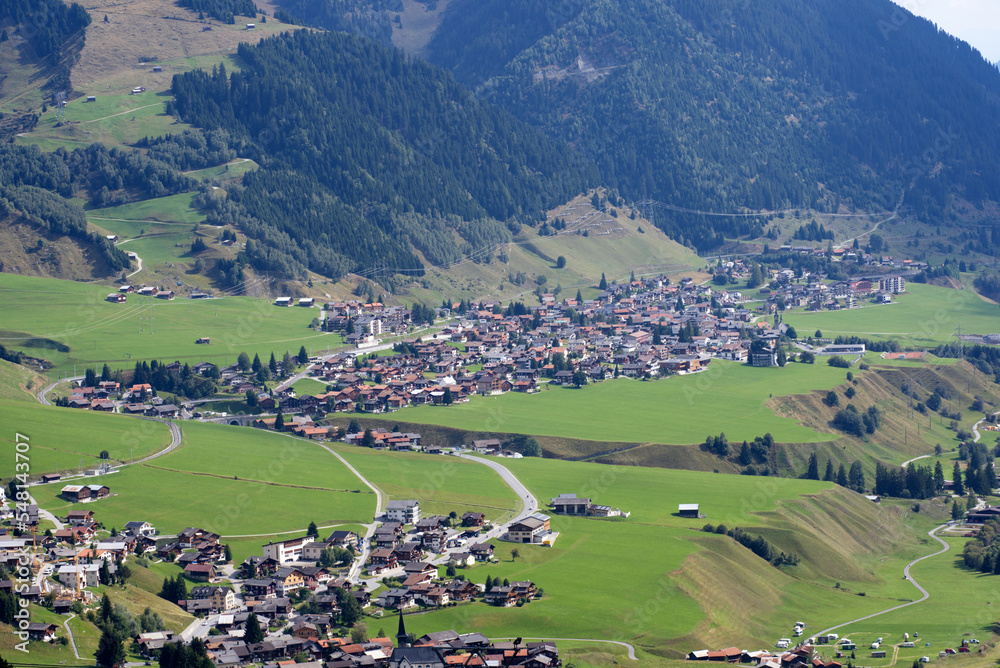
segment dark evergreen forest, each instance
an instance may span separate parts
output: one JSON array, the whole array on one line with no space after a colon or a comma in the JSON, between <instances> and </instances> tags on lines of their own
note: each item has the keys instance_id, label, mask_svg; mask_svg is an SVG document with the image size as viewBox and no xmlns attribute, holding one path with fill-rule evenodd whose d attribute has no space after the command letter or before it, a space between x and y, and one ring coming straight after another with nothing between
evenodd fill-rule
<instances>
[{"instance_id":1,"label":"dark evergreen forest","mask_svg":"<svg viewBox=\"0 0 1000 668\"><path fill-rule=\"evenodd\" d=\"M778 0L762 3L733 0L567 0L544 4L535 0L454 0L430 45L431 61L453 71L459 80L477 88L478 94L578 148L600 166L602 180L631 200L651 199L690 209L724 212L808 207L830 211L844 205L861 210L892 210L903 193L909 211L928 220L942 218L957 197L976 205L1000 199L1000 174L988 167L1000 157L1000 129L994 121L1000 111L1000 73L972 48L886 0ZM658 209L657 222L668 233L703 249L714 247L726 236L749 233L748 221Z\"/></svg>"},{"instance_id":2,"label":"dark evergreen forest","mask_svg":"<svg viewBox=\"0 0 1000 668\"><path fill-rule=\"evenodd\" d=\"M597 183L597 169L566 146L499 109L476 99L447 72L366 39L341 33L319 34L302 31L264 40L257 46L241 45L239 55L246 66L238 73L196 71L174 77L172 111L180 118L239 144L265 168L246 176L241 187L230 188L226 201L210 214L209 222L236 225L259 243L248 244L246 258L254 268L297 278L308 268L333 277L379 265L391 272L419 274L423 268L410 243L434 263L446 264L504 243L521 224L533 224L544 218L546 210ZM175 147L163 145L163 153L183 153Z\"/></svg>"}]
</instances>

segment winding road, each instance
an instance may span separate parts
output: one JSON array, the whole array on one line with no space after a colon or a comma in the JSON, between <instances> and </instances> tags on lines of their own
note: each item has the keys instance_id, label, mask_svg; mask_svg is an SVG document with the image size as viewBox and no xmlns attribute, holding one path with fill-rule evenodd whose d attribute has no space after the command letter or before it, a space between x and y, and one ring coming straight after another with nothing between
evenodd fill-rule
<instances>
[{"instance_id":1,"label":"winding road","mask_svg":"<svg viewBox=\"0 0 1000 668\"><path fill-rule=\"evenodd\" d=\"M375 517L380 516L384 510L385 504L384 494L381 490L369 481L341 455L322 443L314 443L335 457L360 480L376 494L376 504ZM376 528L376 522L363 525L366 529L362 551L359 559L355 561L347 575L348 579L358 579L362 568L367 561L371 551L371 540Z\"/></svg>"},{"instance_id":2,"label":"winding road","mask_svg":"<svg viewBox=\"0 0 1000 668\"><path fill-rule=\"evenodd\" d=\"M76 613L70 615L64 620L63 625L67 633L68 640L77 660L82 660L82 658L79 654L72 632L69 625L70 620L76 617Z\"/></svg>"},{"instance_id":3,"label":"winding road","mask_svg":"<svg viewBox=\"0 0 1000 668\"><path fill-rule=\"evenodd\" d=\"M975 423L972 428L972 431L974 435L974 442L979 442L981 435L978 429L979 425L987 419L983 418ZM1000 415L1000 412L995 412L993 415L995 416Z\"/></svg>"},{"instance_id":4,"label":"winding road","mask_svg":"<svg viewBox=\"0 0 1000 668\"><path fill-rule=\"evenodd\" d=\"M538 511L538 501L522 483L504 466L496 462L480 457L462 453L459 457L485 465L497 472L504 481L517 495L521 501L522 505L522 512L515 517L520 518ZM505 527L512 522L508 522Z\"/></svg>"},{"instance_id":5,"label":"winding road","mask_svg":"<svg viewBox=\"0 0 1000 668\"><path fill-rule=\"evenodd\" d=\"M929 536L941 544L943 548L936 552L917 558L904 567L904 577L920 591L922 595L920 599L897 605L881 611L830 627L816 634L819 637L835 630L897 610L920 603L928 599L931 594L909 575L911 567L923 560L937 556L949 550L949 546L946 542L936 535L937 531L953 523L949 522L938 526L928 532Z\"/></svg>"}]
</instances>

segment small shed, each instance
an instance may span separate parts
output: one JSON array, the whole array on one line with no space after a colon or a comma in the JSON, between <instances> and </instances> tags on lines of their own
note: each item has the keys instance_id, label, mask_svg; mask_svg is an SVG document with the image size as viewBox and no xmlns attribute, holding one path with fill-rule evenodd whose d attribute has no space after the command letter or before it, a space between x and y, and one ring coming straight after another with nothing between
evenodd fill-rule
<instances>
[{"instance_id":1,"label":"small shed","mask_svg":"<svg viewBox=\"0 0 1000 668\"><path fill-rule=\"evenodd\" d=\"M86 102L96 102L96 96L90 95L86 97Z\"/></svg>"},{"instance_id":2,"label":"small shed","mask_svg":"<svg viewBox=\"0 0 1000 668\"><path fill-rule=\"evenodd\" d=\"M246 26L246 30L254 30L256 26L255 25L254 23L247 23Z\"/></svg>"},{"instance_id":3,"label":"small shed","mask_svg":"<svg viewBox=\"0 0 1000 668\"><path fill-rule=\"evenodd\" d=\"M679 504L678 513L680 517L695 518L700 517L699 504Z\"/></svg>"},{"instance_id":4,"label":"small shed","mask_svg":"<svg viewBox=\"0 0 1000 668\"><path fill-rule=\"evenodd\" d=\"M153 66L153 72L156 73L162 72L162 67L160 66Z\"/></svg>"},{"instance_id":5,"label":"small shed","mask_svg":"<svg viewBox=\"0 0 1000 668\"><path fill-rule=\"evenodd\" d=\"M202 337L197 339L195 343L198 344L210 344L210 337Z\"/></svg>"}]
</instances>

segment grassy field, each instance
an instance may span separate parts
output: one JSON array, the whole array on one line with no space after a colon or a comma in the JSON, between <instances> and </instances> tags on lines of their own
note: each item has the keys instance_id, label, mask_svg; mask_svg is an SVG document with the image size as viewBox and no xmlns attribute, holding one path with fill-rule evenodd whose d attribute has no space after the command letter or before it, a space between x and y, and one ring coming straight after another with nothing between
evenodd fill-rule
<instances>
[{"instance_id":1,"label":"grassy field","mask_svg":"<svg viewBox=\"0 0 1000 668\"><path fill-rule=\"evenodd\" d=\"M902 642L902 633L920 633L916 648L900 648L897 663L904 666L921 656L928 655L935 659L938 652L946 648L957 648L962 640L973 638L986 642L995 630L996 616L992 608L999 592L995 577L968 570L960 557L966 538L945 538L951 549L942 555L922 561L911 569L912 577L929 591L930 599L923 603L842 628L836 631L841 637L849 637L859 645L858 654L865 664L888 665L888 661L872 661L867 647L878 637L884 637L885 646ZM919 598L920 594L910 585L908 598ZM922 522L919 528L927 530L934 525L930 522ZM928 546L928 551L936 551L940 545L934 542Z\"/></svg>"},{"instance_id":2,"label":"grassy field","mask_svg":"<svg viewBox=\"0 0 1000 668\"><path fill-rule=\"evenodd\" d=\"M175 118L166 114L166 103L170 98L169 93L156 93L148 92L137 95L117 93L97 95L95 102L86 102L86 97L79 98L68 103L65 109L65 119L59 119L55 107L42 114L38 124L33 131L17 138L18 143L24 145L37 145L43 152L62 147L70 150L87 146L92 143L100 143L112 146L130 145L147 136L154 137L172 133L179 133L192 127L177 122Z\"/></svg>"},{"instance_id":3,"label":"grassy field","mask_svg":"<svg viewBox=\"0 0 1000 668\"><path fill-rule=\"evenodd\" d=\"M801 335L811 334L818 329L827 337L854 335L879 339L897 339L903 346L919 348L924 347L933 348L952 339L957 327L961 325L963 332L987 334L995 332L1000 326L1000 311L997 306L983 301L970 290L957 290L930 285L907 283L907 293L894 297L895 303L889 305L871 306L839 312L818 312L788 311L784 317L785 322L794 326Z\"/></svg>"},{"instance_id":4,"label":"grassy field","mask_svg":"<svg viewBox=\"0 0 1000 668\"><path fill-rule=\"evenodd\" d=\"M294 354L303 346L314 352L341 346L340 335L315 332L307 327L318 312L311 309L275 307L269 299L242 297L207 300L149 300L148 305L141 308L138 296L130 296L127 304L112 304L105 301L109 288L105 286L0 274L0 321L13 328L0 332L0 343L52 361L57 366L50 373L62 376L107 362L113 368L132 368L137 360L161 359L194 362L205 360L221 364L231 364L242 350L265 358L273 351L279 358L287 349ZM54 340L69 347L68 351L24 346L30 336ZM195 338L211 336L211 345L195 345Z\"/></svg>"},{"instance_id":5,"label":"grassy field","mask_svg":"<svg viewBox=\"0 0 1000 668\"><path fill-rule=\"evenodd\" d=\"M326 392L326 384L311 378L303 378L293 383L292 387L298 396L306 394L318 394Z\"/></svg>"},{"instance_id":6,"label":"grassy field","mask_svg":"<svg viewBox=\"0 0 1000 668\"><path fill-rule=\"evenodd\" d=\"M795 419L779 418L765 405L771 397L827 390L843 381L843 371L823 365L790 364L783 368L757 368L716 360L706 372L650 382L621 379L588 386L582 389L551 387L536 395L511 393L498 397L473 398L469 403L442 408L429 406L404 409L397 414L401 421L436 424L484 432L518 433L568 437L590 440L690 444L703 442L707 435L725 432L729 440L751 439L769 431L778 442L817 442L833 440L831 436L800 425Z\"/></svg>"},{"instance_id":7,"label":"grassy field","mask_svg":"<svg viewBox=\"0 0 1000 668\"><path fill-rule=\"evenodd\" d=\"M512 490L490 469L479 464L454 457L373 451L363 448L334 445L335 449L364 476L378 486L391 500L416 499L420 501L422 515L441 514L445 515L454 510L460 515L468 511L483 512L491 521L507 521L521 506Z\"/></svg>"},{"instance_id":8,"label":"grassy field","mask_svg":"<svg viewBox=\"0 0 1000 668\"><path fill-rule=\"evenodd\" d=\"M87 211L88 218L98 221L101 226L125 238L138 237L142 228L151 233L149 221L174 222L192 226L204 220L205 215L190 206L196 193L184 193L164 197L145 200L119 206ZM133 223L129 224L116 225L116 223Z\"/></svg>"},{"instance_id":9,"label":"grassy field","mask_svg":"<svg viewBox=\"0 0 1000 668\"><path fill-rule=\"evenodd\" d=\"M169 431L165 425L124 415L114 415L68 408L47 407L36 403L0 400L0 414L8 428L0 436L4 453L4 470L14 471L13 457L15 437L14 431L30 438L30 473L36 477L46 472L77 473L81 466L85 469L96 466L100 461L98 455L103 450L107 450L112 460L125 462L133 455L137 458L159 451L170 443Z\"/></svg>"},{"instance_id":10,"label":"grassy field","mask_svg":"<svg viewBox=\"0 0 1000 668\"><path fill-rule=\"evenodd\" d=\"M238 178L251 171L255 171L259 168L258 164L252 160L248 159L238 159L232 162L214 167L186 172L186 175L204 181L208 181L217 180L224 181Z\"/></svg>"},{"instance_id":11,"label":"grassy field","mask_svg":"<svg viewBox=\"0 0 1000 668\"><path fill-rule=\"evenodd\" d=\"M105 526L122 527L126 522L140 519L151 522L163 533L174 533L188 526L198 526L228 536L263 534L305 529L311 520L320 525L367 522L374 514L375 496L330 455L313 444L253 429L224 433L225 427L184 423L182 447L147 464L122 468L120 472L95 479L109 486L114 496L88 506ZM61 516L74 506L57 497L62 484L33 487L33 493L39 504Z\"/></svg>"}]
</instances>

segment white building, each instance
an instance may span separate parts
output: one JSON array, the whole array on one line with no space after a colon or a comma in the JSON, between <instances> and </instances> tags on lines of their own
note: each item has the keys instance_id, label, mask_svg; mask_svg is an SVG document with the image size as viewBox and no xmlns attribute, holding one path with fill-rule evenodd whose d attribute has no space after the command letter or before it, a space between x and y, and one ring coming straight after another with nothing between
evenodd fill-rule
<instances>
[{"instance_id":1,"label":"white building","mask_svg":"<svg viewBox=\"0 0 1000 668\"><path fill-rule=\"evenodd\" d=\"M389 521L395 521L404 524L416 524L420 518L420 510L418 501L414 500L407 500L403 501L390 501L387 503L386 516Z\"/></svg>"},{"instance_id":2,"label":"white building","mask_svg":"<svg viewBox=\"0 0 1000 668\"><path fill-rule=\"evenodd\" d=\"M281 564L298 561L302 558L303 548L315 539L312 537L302 537L283 541L269 543L263 546L263 556L274 560Z\"/></svg>"},{"instance_id":3,"label":"white building","mask_svg":"<svg viewBox=\"0 0 1000 668\"><path fill-rule=\"evenodd\" d=\"M58 569L57 576L59 580L64 586L75 589L79 578L80 582L86 587L94 587L100 584L99 579L100 565L96 564L80 564L76 565L66 565L62 566Z\"/></svg>"}]
</instances>

